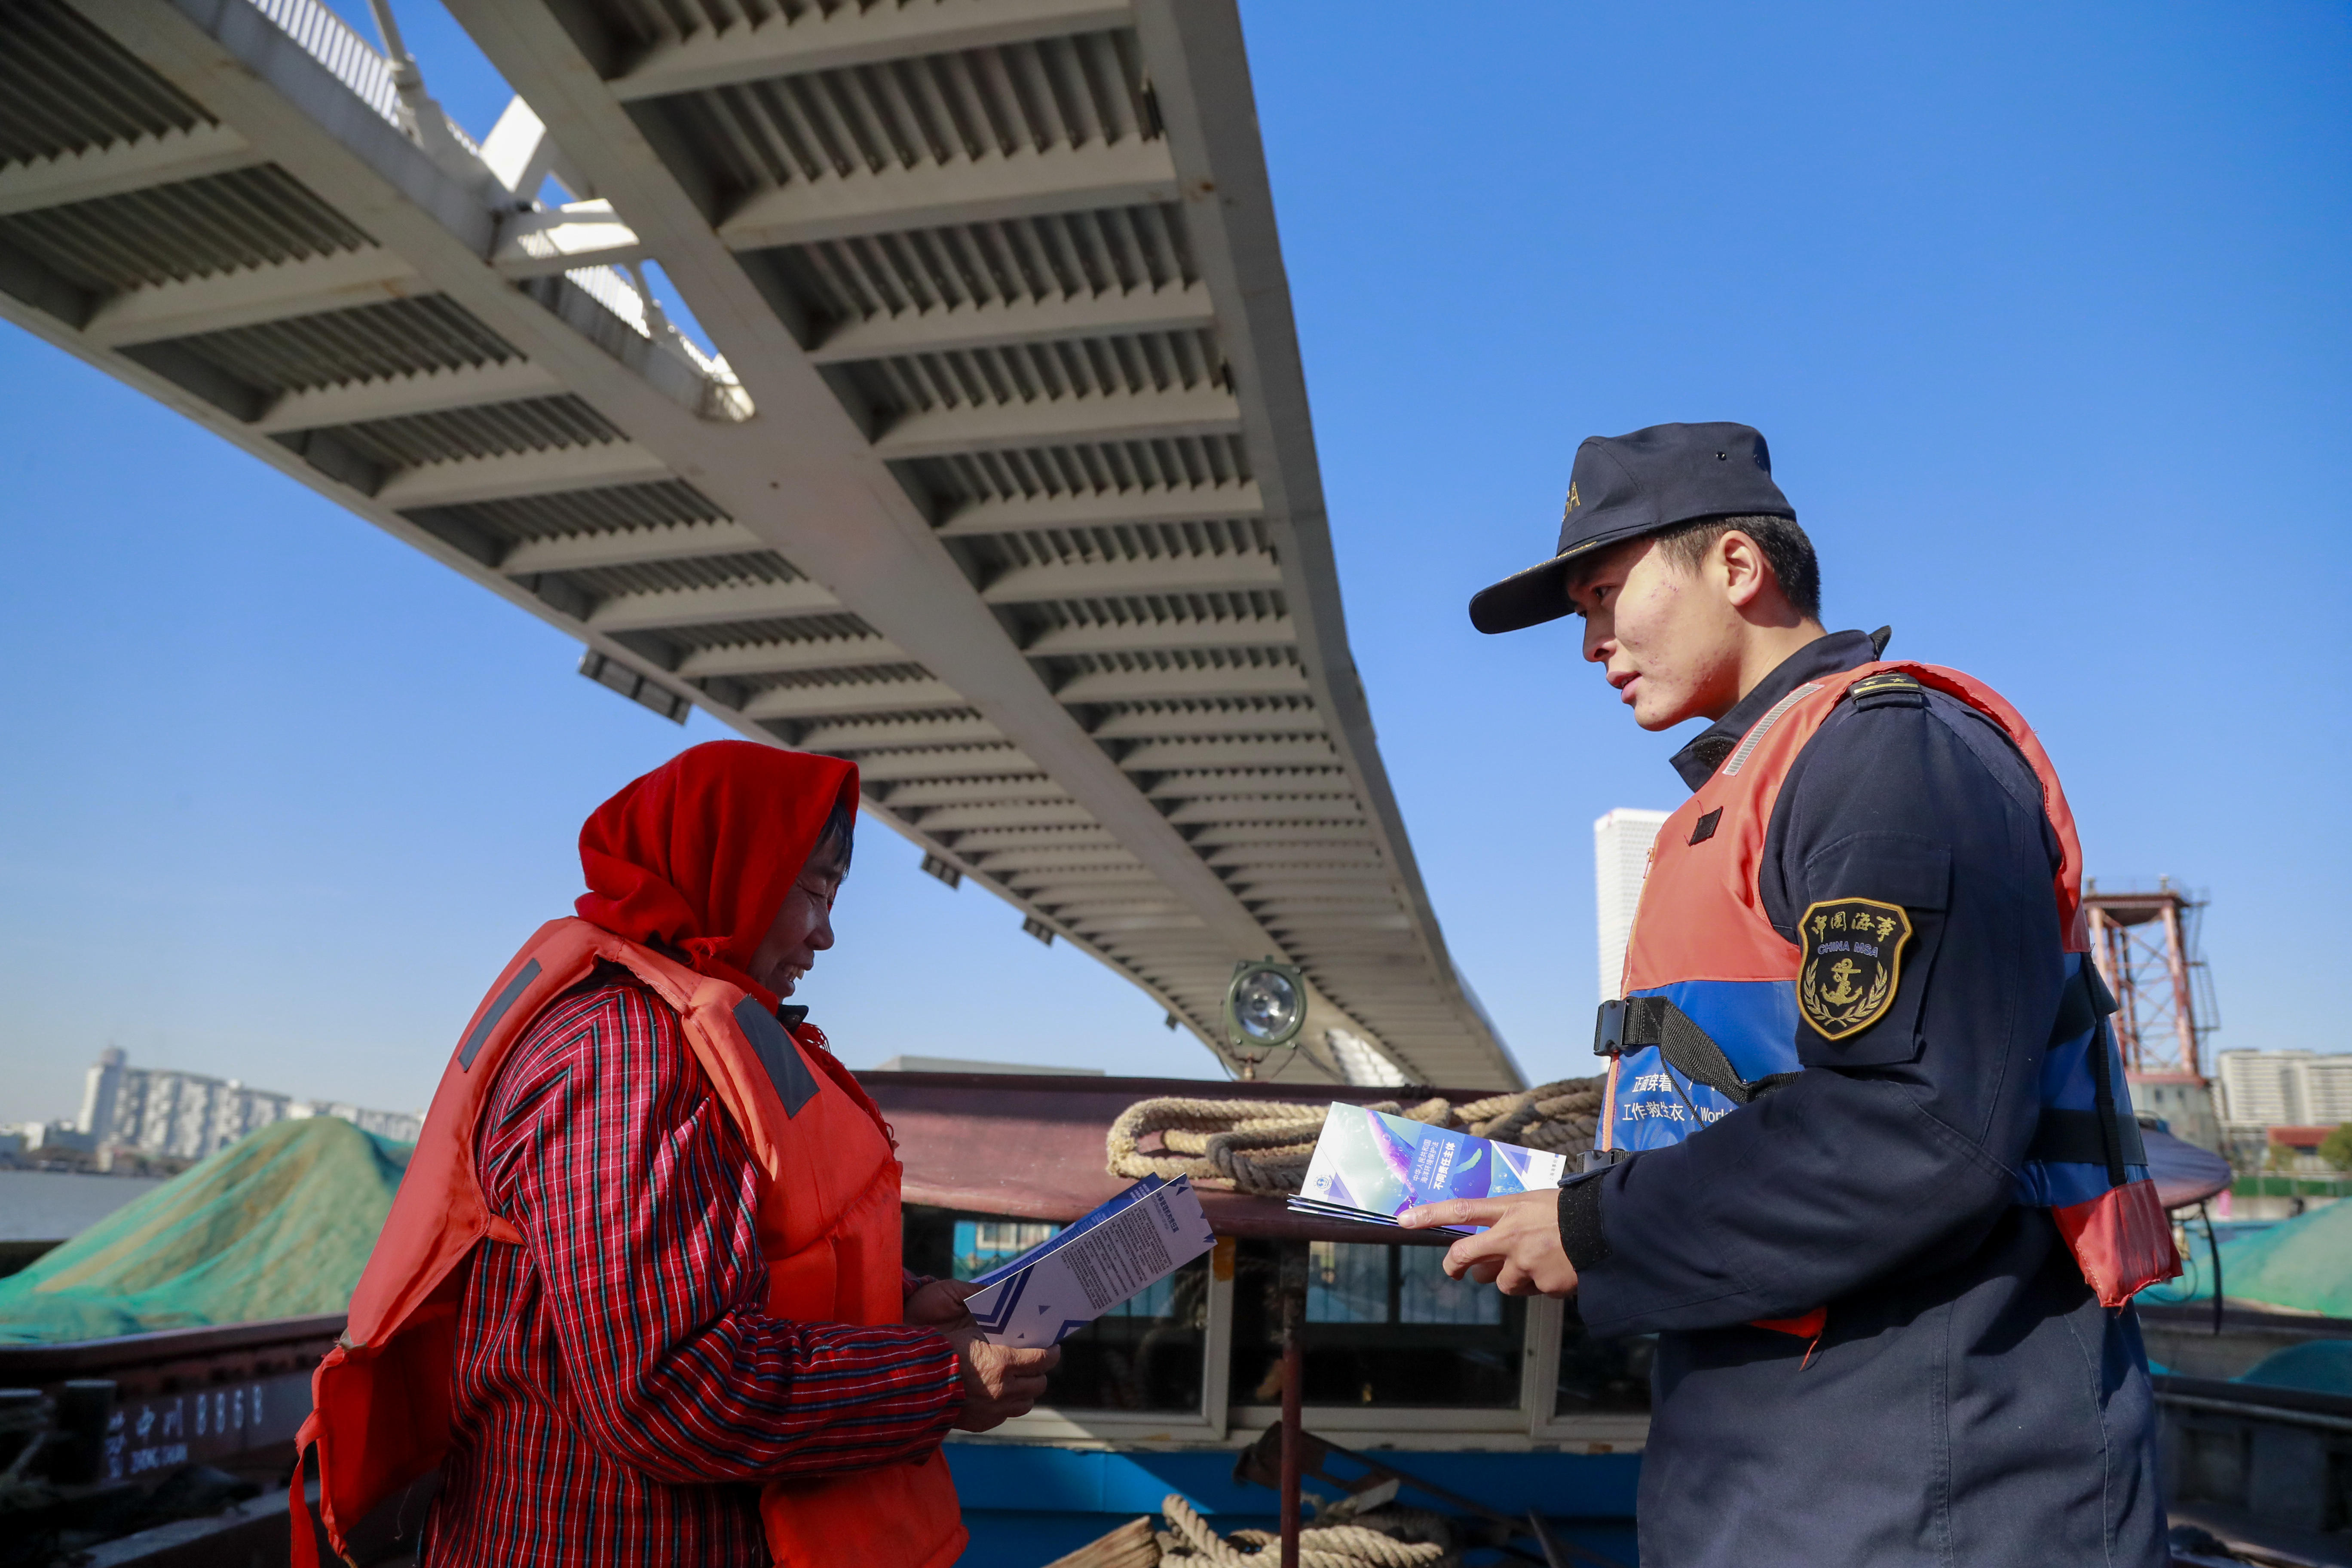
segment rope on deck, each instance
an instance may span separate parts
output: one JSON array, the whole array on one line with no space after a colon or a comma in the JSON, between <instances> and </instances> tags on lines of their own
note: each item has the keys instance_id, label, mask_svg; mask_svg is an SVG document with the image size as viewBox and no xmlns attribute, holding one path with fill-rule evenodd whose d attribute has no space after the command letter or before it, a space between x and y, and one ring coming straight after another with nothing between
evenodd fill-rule
<instances>
[{"instance_id":1,"label":"rope on deck","mask_svg":"<svg viewBox=\"0 0 2352 1568\"><path fill-rule=\"evenodd\" d=\"M1446 1568L1457 1560L1449 1524L1441 1516L1414 1510L1382 1507L1339 1524L1309 1526L1300 1531L1300 1568ZM1171 1529L1158 1533L1161 1564L1192 1564L1206 1568L1261 1568L1280 1559L1278 1536L1271 1531L1244 1530L1222 1538L1181 1494L1171 1493L1163 1500L1163 1514Z\"/></svg>"},{"instance_id":2,"label":"rope on deck","mask_svg":"<svg viewBox=\"0 0 2352 1568\"><path fill-rule=\"evenodd\" d=\"M1139 1101L1124 1110L1109 1129L1107 1142L1109 1173L1131 1179L1150 1175L1224 1184L1238 1191L1263 1194L1297 1193L1328 1105L1166 1096ZM1455 1105L1438 1096L1409 1106L1396 1100L1376 1104L1370 1109L1506 1142L1578 1157L1591 1147L1601 1109L1603 1078L1564 1080ZM1156 1137L1158 1147L1148 1152L1141 1145Z\"/></svg>"}]
</instances>

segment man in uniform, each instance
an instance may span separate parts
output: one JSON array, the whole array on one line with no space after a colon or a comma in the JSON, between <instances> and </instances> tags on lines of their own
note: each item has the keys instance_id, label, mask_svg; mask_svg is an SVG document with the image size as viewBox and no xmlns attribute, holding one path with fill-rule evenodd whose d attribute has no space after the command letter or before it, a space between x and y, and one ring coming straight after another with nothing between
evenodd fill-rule
<instances>
[{"instance_id":1,"label":"man in uniform","mask_svg":"<svg viewBox=\"0 0 2352 1568\"><path fill-rule=\"evenodd\" d=\"M1657 1333L1652 1426L1638 1502L1644 1568L2076 1564L2153 1568L2167 1562L2147 1363L2129 1294L2179 1268L2147 1176L2079 910L2081 859L2062 791L2032 732L1996 694L1955 671L1882 662L1888 633L1824 632L1815 557L1751 427L1669 424L1580 447L1555 558L1480 592L1470 615L1489 634L1580 615L1583 647L1645 731L1709 721L1672 760L1692 797L1658 836L1618 1000L1604 1005L1595 1048L1612 1060L1601 1147L1559 1193L1430 1205L1405 1222L1491 1226L1454 1245L1446 1268L1516 1292L1572 1296L1592 1333Z\"/></svg>"}]
</instances>

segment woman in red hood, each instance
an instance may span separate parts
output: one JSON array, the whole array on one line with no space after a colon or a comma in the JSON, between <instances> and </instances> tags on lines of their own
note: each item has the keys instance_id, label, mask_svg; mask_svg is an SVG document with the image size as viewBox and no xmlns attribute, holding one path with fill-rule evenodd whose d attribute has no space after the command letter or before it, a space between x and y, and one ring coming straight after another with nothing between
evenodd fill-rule
<instances>
[{"instance_id":1,"label":"woman in red hood","mask_svg":"<svg viewBox=\"0 0 2352 1568\"><path fill-rule=\"evenodd\" d=\"M761 1508L790 1510L801 1483L926 1464L950 1426L981 1431L1028 1408L1059 1352L1004 1352L980 1340L961 1302L969 1287L905 1276L881 1321L798 1321L772 1312L771 1247L793 1203L772 1149L829 1125L870 1137L841 1104L872 1108L787 997L834 942L829 911L849 867L858 785L853 764L739 741L696 746L620 791L583 827L582 921L728 987L725 996L780 1096L747 1130L684 1035L681 1012L629 966L608 961L543 1003L502 1052L473 1116L476 1173L483 1203L520 1245L477 1245L466 1264L456 1321L452 1436L424 1543L426 1563L751 1564L766 1562L779 1525ZM836 1540L833 1559L880 1562L889 1554ZM896 1246L895 1165L885 1233Z\"/></svg>"}]
</instances>

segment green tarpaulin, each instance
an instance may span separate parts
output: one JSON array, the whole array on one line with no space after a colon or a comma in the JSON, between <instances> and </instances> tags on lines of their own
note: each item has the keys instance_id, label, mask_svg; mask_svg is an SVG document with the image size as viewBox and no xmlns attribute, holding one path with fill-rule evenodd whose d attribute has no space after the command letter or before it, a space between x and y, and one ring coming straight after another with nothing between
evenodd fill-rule
<instances>
[{"instance_id":1,"label":"green tarpaulin","mask_svg":"<svg viewBox=\"0 0 2352 1568\"><path fill-rule=\"evenodd\" d=\"M46 1343L342 1311L382 1226L413 1147L375 1137L331 1117L275 1123L215 1153L0 1282L0 1344Z\"/></svg>"},{"instance_id":2,"label":"green tarpaulin","mask_svg":"<svg viewBox=\"0 0 2352 1568\"><path fill-rule=\"evenodd\" d=\"M2295 1218L2221 1241L2221 1253L2223 1290L2229 1302L2340 1317L2352 1317L2352 1199L2321 1205ZM2191 1226L2194 1286L2180 1295L2210 1300L2213 1274L2202 1238Z\"/></svg>"},{"instance_id":3,"label":"green tarpaulin","mask_svg":"<svg viewBox=\"0 0 2352 1568\"><path fill-rule=\"evenodd\" d=\"M2336 1394L2352 1394L2352 1341L2326 1340L2289 1347L2274 1352L2232 1382L2290 1388Z\"/></svg>"}]
</instances>

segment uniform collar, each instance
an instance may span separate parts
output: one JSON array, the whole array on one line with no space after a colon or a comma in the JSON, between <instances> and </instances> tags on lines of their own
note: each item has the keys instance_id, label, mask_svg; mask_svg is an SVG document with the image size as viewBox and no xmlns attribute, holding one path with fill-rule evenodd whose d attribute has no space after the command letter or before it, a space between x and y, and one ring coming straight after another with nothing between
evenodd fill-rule
<instances>
[{"instance_id":1,"label":"uniform collar","mask_svg":"<svg viewBox=\"0 0 2352 1568\"><path fill-rule=\"evenodd\" d=\"M1801 683L1817 677L1838 673L1872 661L1880 656L1884 645L1860 630L1823 635L1790 656L1727 713L1674 754L1670 763L1693 792L1702 786L1758 719Z\"/></svg>"}]
</instances>

